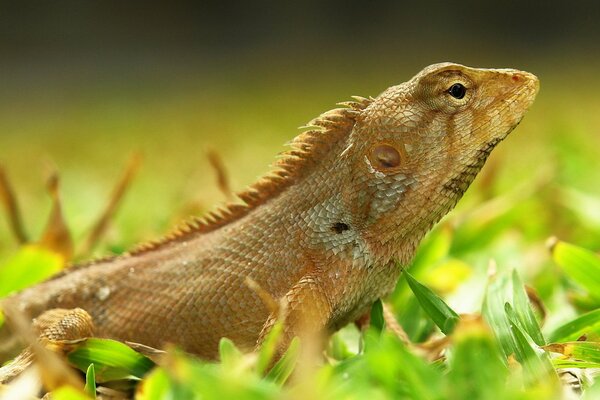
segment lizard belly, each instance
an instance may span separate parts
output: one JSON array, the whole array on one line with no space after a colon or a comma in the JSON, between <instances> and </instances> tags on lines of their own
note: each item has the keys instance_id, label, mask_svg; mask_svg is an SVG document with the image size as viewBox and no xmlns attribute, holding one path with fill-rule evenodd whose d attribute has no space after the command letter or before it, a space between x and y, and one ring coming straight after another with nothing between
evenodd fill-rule
<instances>
[{"instance_id":1,"label":"lizard belly","mask_svg":"<svg viewBox=\"0 0 600 400\"><path fill-rule=\"evenodd\" d=\"M169 343L174 343L186 350L207 359L216 359L219 339L227 337L243 350L250 350L254 348L259 333L268 315L268 311L258 296L245 285L244 276L233 274L214 274L210 268L194 268L195 274L187 273L183 280L177 276L177 270L162 275L160 283L143 274L122 280L117 288L106 300L102 307L94 307L98 336L114 337L121 340L133 341L160 348Z\"/></svg>"}]
</instances>

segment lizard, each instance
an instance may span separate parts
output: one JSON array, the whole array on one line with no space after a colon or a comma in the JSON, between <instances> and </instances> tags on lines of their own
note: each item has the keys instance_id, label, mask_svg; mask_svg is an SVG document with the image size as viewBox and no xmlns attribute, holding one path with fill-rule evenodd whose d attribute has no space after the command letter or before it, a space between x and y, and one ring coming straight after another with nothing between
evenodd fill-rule
<instances>
[{"instance_id":1,"label":"lizard","mask_svg":"<svg viewBox=\"0 0 600 400\"><path fill-rule=\"evenodd\" d=\"M429 65L405 83L390 87L375 97L358 97L318 116L291 143L291 148L276 161L271 172L238 194L239 201L228 204L200 219L191 220L165 238L142 246L123 255L74 266L37 285L6 297L0 305L41 321L53 321L47 315L55 312L64 317L61 327L75 326L78 332L93 332L96 336L136 342L159 348L170 342L209 361L218 358L218 341L226 336L241 349L250 351L259 345L280 317L283 321L283 346L296 336L315 334L328 335L365 314L376 300L389 294L412 258L421 239L456 204L485 163L491 151L517 126L537 95L540 83L535 75L518 70L473 68L451 63ZM264 300L265 294L282 303L281 315Z\"/></svg>"}]
</instances>

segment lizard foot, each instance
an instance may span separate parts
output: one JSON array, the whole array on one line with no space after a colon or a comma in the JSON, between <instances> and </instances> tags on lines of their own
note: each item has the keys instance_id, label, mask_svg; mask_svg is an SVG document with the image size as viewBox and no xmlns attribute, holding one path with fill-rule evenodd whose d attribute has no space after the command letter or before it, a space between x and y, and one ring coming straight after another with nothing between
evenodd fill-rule
<instances>
[{"instance_id":1,"label":"lizard foot","mask_svg":"<svg viewBox=\"0 0 600 400\"><path fill-rule=\"evenodd\" d=\"M11 315L10 323L15 326L15 331L20 333L30 345L12 361L0 368L0 384L5 384L11 381L32 365L38 355L40 346L59 354L63 354L70 350L74 344L93 336L93 325L91 316L85 311L79 308L73 309L54 309L46 311L33 321L33 336L19 316Z\"/></svg>"}]
</instances>

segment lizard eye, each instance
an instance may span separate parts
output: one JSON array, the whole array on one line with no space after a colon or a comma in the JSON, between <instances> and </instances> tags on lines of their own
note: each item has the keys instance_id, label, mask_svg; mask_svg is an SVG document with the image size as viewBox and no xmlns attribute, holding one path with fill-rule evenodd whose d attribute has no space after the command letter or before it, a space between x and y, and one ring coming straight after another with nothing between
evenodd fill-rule
<instances>
[{"instance_id":1,"label":"lizard eye","mask_svg":"<svg viewBox=\"0 0 600 400\"><path fill-rule=\"evenodd\" d=\"M385 170L393 168L398 167L402 161L400 151L393 146L389 144L379 144L375 146L371 149L371 155L370 160L374 168L381 170Z\"/></svg>"},{"instance_id":2,"label":"lizard eye","mask_svg":"<svg viewBox=\"0 0 600 400\"><path fill-rule=\"evenodd\" d=\"M465 86L459 83L455 83L448 89L448 93L453 97L457 99L461 99L465 96L466 92L466 90Z\"/></svg>"}]
</instances>

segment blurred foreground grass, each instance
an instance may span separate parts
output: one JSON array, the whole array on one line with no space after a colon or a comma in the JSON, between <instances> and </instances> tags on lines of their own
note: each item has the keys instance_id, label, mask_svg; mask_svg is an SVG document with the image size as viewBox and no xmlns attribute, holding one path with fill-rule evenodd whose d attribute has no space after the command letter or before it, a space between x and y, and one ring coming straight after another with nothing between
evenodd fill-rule
<instances>
[{"instance_id":1,"label":"blurred foreground grass","mask_svg":"<svg viewBox=\"0 0 600 400\"><path fill-rule=\"evenodd\" d=\"M228 343L221 344L222 364L203 364L175 351L137 387L140 398L230 397L259 398L301 397L346 398L561 398L557 368L576 367L585 387L590 386L589 374L600 366L597 343L600 339L599 285L600 262L594 252L600 249L600 110L599 81L589 79L593 71L539 72L542 87L538 100L519 128L500 145L459 206L425 240L410 270L414 279L403 277L387 302L412 342L422 347L409 349L393 335L381 331L380 309L374 309L372 330L361 336L354 327L347 327L331 339L326 364L315 371L295 373L287 386L281 386L293 369L292 356L276 375L265 376L260 357L241 355ZM296 134L295 128L353 94L374 95L388 86L408 79L414 71L393 73L384 68L366 73L327 71L315 76L288 75L269 72L232 74L212 71L202 75L185 74L166 81L141 78L102 82L95 87L43 83L0 100L0 158L17 190L31 238L39 238L51 205L42 183L45 159L56 163L62 178L61 192L65 215L78 243L107 200L110 190L132 150L144 153L144 164L98 253L122 251L133 244L159 235L190 212L200 213L222 198L205 155L207 147L219 152L238 190L264 172L281 145ZM3 280L0 296L35 278L29 271L55 270L57 259L14 244L6 223L0 223L0 272L21 275ZM85 371L89 360L94 360L96 380L104 383L106 367L92 348L75 363ZM133 373L127 365L117 380L137 381L145 371ZM422 344L444 348L443 357L432 362L433 349ZM553 254L547 244L551 236L567 241L555 243ZM587 394L590 399L600 391L597 386ZM495 272L490 278L490 259Z\"/></svg>"}]
</instances>

